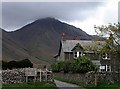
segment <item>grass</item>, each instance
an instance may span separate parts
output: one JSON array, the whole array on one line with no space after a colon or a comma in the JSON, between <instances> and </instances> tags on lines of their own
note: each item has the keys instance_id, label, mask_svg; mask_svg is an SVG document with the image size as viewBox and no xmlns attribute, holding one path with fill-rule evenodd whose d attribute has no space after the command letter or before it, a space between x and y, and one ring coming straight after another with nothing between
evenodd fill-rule
<instances>
[{"instance_id":1,"label":"grass","mask_svg":"<svg viewBox=\"0 0 120 89\"><path fill-rule=\"evenodd\" d=\"M37 82L35 83L28 83L14 84L3 84L2 89L58 89L55 85L54 83L48 82Z\"/></svg>"},{"instance_id":2,"label":"grass","mask_svg":"<svg viewBox=\"0 0 120 89\"><path fill-rule=\"evenodd\" d=\"M65 82L74 84L78 85L87 89L120 89L120 83L112 83L114 84L106 82L101 82L96 85L98 86L92 85L94 84L86 85L86 84L81 82L77 80L63 79L65 78L59 77L55 77L56 80L59 80Z\"/></svg>"},{"instance_id":3,"label":"grass","mask_svg":"<svg viewBox=\"0 0 120 89\"><path fill-rule=\"evenodd\" d=\"M101 82L96 85L98 86L91 85L87 85L86 88L89 89L120 89L120 84L119 83L115 83L111 84L113 83L103 82Z\"/></svg>"}]
</instances>

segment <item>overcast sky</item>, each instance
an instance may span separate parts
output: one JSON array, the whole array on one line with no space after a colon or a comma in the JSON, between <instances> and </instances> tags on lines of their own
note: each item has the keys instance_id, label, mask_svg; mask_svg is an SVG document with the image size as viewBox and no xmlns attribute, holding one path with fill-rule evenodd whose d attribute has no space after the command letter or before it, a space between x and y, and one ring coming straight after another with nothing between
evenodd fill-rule
<instances>
[{"instance_id":1,"label":"overcast sky","mask_svg":"<svg viewBox=\"0 0 120 89\"><path fill-rule=\"evenodd\" d=\"M41 18L49 17L53 17L67 23L75 26L82 29L83 30L89 34L95 34L94 29L94 25L99 25L111 23L117 23L118 21L118 1L112 0L105 0L107 1L97 2L60 2L3 2L2 5L2 28L3 28L8 31L12 31L22 27L27 24Z\"/></svg>"}]
</instances>

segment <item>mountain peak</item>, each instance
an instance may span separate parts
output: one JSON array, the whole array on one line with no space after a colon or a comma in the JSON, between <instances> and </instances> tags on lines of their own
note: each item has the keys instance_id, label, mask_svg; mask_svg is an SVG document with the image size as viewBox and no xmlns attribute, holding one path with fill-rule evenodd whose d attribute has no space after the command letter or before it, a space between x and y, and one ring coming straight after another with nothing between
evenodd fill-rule
<instances>
[{"instance_id":1,"label":"mountain peak","mask_svg":"<svg viewBox=\"0 0 120 89\"><path fill-rule=\"evenodd\" d=\"M45 17L47 18L44 18L36 20L37 21L60 21L56 19L57 18L49 17Z\"/></svg>"}]
</instances>

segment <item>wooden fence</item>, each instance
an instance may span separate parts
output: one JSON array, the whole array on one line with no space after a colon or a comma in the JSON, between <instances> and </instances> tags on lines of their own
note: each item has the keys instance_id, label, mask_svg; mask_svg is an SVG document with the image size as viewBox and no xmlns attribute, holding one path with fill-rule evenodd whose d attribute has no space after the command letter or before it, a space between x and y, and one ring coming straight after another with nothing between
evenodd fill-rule
<instances>
[{"instance_id":1,"label":"wooden fence","mask_svg":"<svg viewBox=\"0 0 120 89\"><path fill-rule=\"evenodd\" d=\"M26 82L29 82L29 80L33 80L34 82L37 81L41 82L42 81L51 81L52 83L53 80L52 71L46 70L48 69L44 70L43 70L35 68L25 68L25 76Z\"/></svg>"}]
</instances>

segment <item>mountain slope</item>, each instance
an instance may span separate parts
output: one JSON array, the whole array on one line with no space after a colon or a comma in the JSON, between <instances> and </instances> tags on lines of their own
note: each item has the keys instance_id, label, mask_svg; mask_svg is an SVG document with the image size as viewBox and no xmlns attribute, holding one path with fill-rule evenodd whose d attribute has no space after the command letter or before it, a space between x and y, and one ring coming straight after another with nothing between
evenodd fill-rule
<instances>
[{"instance_id":1,"label":"mountain slope","mask_svg":"<svg viewBox=\"0 0 120 89\"><path fill-rule=\"evenodd\" d=\"M22 60L28 58L30 60L32 60L30 61L36 65L33 66L38 66L40 64L48 65L48 63L38 59L34 57L29 54L28 53L27 49L20 44L20 43L15 40L10 37L12 36L9 36L9 35L6 31L2 30L2 60L6 61L17 60L15 61L20 60Z\"/></svg>"},{"instance_id":2,"label":"mountain slope","mask_svg":"<svg viewBox=\"0 0 120 89\"><path fill-rule=\"evenodd\" d=\"M50 61L53 57L58 51L59 45L59 43L61 39L61 33L65 33L65 36L69 38L73 38L72 39L77 36L81 39L85 39L87 40L92 39L92 36L89 35L82 31L82 30L75 27L67 24L65 23L63 23L55 19L51 18L44 18L46 19L41 19L34 22L30 24L29 24L22 28L14 32L9 33L13 38L21 43L28 50L30 54L38 58L40 58L47 61Z\"/></svg>"},{"instance_id":3,"label":"mountain slope","mask_svg":"<svg viewBox=\"0 0 120 89\"><path fill-rule=\"evenodd\" d=\"M28 50L29 54L37 58L39 58L46 61L51 62L51 61L53 58L55 54L57 54L59 48L59 44L61 39L61 33L65 33L65 37L69 38L70 39L74 39L76 36L78 40L79 39L89 40L93 39L93 37L89 35L80 29L68 24L61 22L60 21L53 18L43 18L45 19L41 19L37 20L34 22L25 26L22 28L16 31L12 32L9 33L10 36L15 40L19 41L23 46L24 47Z\"/></svg>"}]
</instances>

